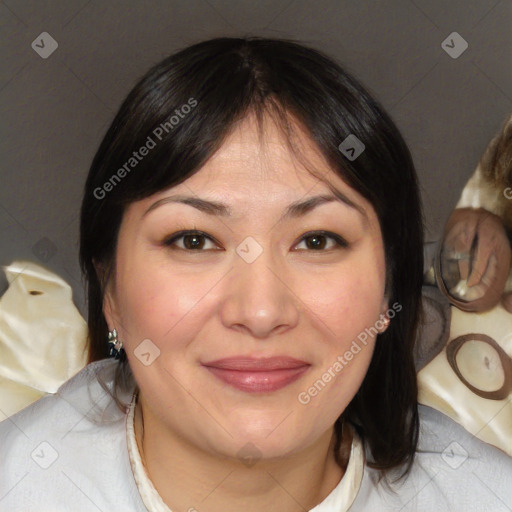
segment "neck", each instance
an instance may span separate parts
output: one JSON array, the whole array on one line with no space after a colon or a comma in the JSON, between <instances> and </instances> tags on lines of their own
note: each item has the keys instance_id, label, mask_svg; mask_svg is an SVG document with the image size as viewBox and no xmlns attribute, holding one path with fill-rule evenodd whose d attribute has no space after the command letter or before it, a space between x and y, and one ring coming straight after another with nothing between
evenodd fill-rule
<instances>
[{"instance_id":1,"label":"neck","mask_svg":"<svg viewBox=\"0 0 512 512\"><path fill-rule=\"evenodd\" d=\"M171 510L206 510L214 512L277 510L285 512L303 512L309 510L325 499L340 481L344 474L348 460L343 460L343 467L338 466L334 458L334 437L332 428L328 431L310 447L289 457L269 460L260 460L250 466L245 466L238 460L216 457L200 450L183 439L176 436L157 421L138 399L135 410L135 435L140 454L149 477L160 496ZM341 453L348 452L352 441L352 436L349 428L345 427Z\"/></svg>"}]
</instances>

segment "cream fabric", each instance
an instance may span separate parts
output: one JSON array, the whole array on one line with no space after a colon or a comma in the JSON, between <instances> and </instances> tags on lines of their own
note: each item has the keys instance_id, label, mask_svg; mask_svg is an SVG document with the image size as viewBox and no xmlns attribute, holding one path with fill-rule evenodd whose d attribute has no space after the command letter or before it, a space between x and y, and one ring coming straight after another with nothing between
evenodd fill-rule
<instances>
[{"instance_id":1,"label":"cream fabric","mask_svg":"<svg viewBox=\"0 0 512 512\"><path fill-rule=\"evenodd\" d=\"M39 265L26 261L17 261L4 268L10 286L0 300L0 419L13 414L48 393L55 393L60 385L84 367L87 359L86 346L87 327L85 322L72 302L72 292L70 287L62 278Z\"/></svg>"},{"instance_id":2,"label":"cream fabric","mask_svg":"<svg viewBox=\"0 0 512 512\"><path fill-rule=\"evenodd\" d=\"M512 457L512 388L507 398L500 400L493 400L479 397L461 381L448 362L445 346L441 352L424 368L418 374L419 402L439 410L466 428L470 433L502 450ZM451 305L451 321L449 341L466 334L483 333L492 338L512 357L512 314L508 313L502 306L498 305L490 311L483 313L466 313ZM485 354L482 354L480 364L482 376L492 378L497 370L486 367Z\"/></svg>"},{"instance_id":3,"label":"cream fabric","mask_svg":"<svg viewBox=\"0 0 512 512\"><path fill-rule=\"evenodd\" d=\"M456 307L450 306L451 312L450 333L448 342L441 352L418 373L419 402L434 408L447 415L477 437L497 447L512 457L512 388L507 398L500 400L493 400L480 397L472 391L461 381L448 362L446 348L450 342L459 336L469 334L484 334L492 338L512 358L512 315L499 304L484 313L470 313L462 311ZM480 162L475 171L464 187L456 208L482 208L503 218L506 208L510 208L512 201L503 201L503 190L485 180ZM473 364L473 372L481 373L483 378L487 375L490 381L496 379L496 374L500 369L484 367L491 363L483 352L479 356L474 355L468 365ZM505 287L505 291L512 291L512 267Z\"/></svg>"}]
</instances>

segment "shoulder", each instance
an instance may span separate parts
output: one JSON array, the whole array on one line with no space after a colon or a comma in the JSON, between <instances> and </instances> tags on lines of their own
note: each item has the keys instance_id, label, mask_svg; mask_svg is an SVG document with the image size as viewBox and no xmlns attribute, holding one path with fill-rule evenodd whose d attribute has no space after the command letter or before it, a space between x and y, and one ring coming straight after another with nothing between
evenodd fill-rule
<instances>
[{"instance_id":1,"label":"shoulder","mask_svg":"<svg viewBox=\"0 0 512 512\"><path fill-rule=\"evenodd\" d=\"M445 415L434 409L420 405L418 409L420 418L420 430L419 445L410 473L399 482L391 483L400 474L399 470L390 472L387 479L379 481L378 472L365 466L362 485L352 511L361 510L398 510L462 512L489 510L496 511L509 511L512 500L512 458L500 450L478 439Z\"/></svg>"},{"instance_id":2,"label":"shoulder","mask_svg":"<svg viewBox=\"0 0 512 512\"><path fill-rule=\"evenodd\" d=\"M109 403L112 398L109 394L100 384L100 380L104 382L109 389L111 389L115 370L114 361L106 359L88 365L59 387L56 393L48 394L15 414L0 422L0 434L4 440L6 435L13 440L23 434L27 436L43 427L51 427L53 432L63 431L69 427L68 422L79 416L91 424L99 422L104 423L103 415L107 408L111 413L110 420L119 420L123 413L115 414Z\"/></svg>"},{"instance_id":3,"label":"shoulder","mask_svg":"<svg viewBox=\"0 0 512 512\"><path fill-rule=\"evenodd\" d=\"M118 498L119 510L136 511L133 503L137 503L136 487L131 485L133 479L126 450L125 423L126 414L121 411L111 396L99 383L100 378L109 389L112 385L117 360L103 360L88 365L60 387L56 393L45 396L17 413L0 422L1 451L0 456L0 508L12 511L33 509L42 510L89 510L95 506L101 509L108 503L108 494L126 487L125 494ZM129 402L129 395L125 392L124 396Z\"/></svg>"}]
</instances>

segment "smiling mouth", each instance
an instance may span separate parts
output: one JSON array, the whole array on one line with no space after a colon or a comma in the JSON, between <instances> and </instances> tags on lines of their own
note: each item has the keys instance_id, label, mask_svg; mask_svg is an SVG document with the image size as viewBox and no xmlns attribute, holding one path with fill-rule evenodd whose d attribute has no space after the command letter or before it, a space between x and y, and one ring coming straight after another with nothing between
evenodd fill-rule
<instances>
[{"instance_id":1,"label":"smiling mouth","mask_svg":"<svg viewBox=\"0 0 512 512\"><path fill-rule=\"evenodd\" d=\"M207 370L224 383L244 392L253 393L264 393L273 392L283 388L300 378L311 367L309 363L288 357L262 358L252 358L240 357L224 359L202 364Z\"/></svg>"}]
</instances>

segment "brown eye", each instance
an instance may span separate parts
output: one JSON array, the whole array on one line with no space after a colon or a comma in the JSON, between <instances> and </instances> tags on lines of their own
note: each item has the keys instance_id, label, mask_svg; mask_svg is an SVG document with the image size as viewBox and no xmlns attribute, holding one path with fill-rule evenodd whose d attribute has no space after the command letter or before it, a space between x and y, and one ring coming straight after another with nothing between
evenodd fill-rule
<instances>
[{"instance_id":1,"label":"brown eye","mask_svg":"<svg viewBox=\"0 0 512 512\"><path fill-rule=\"evenodd\" d=\"M307 250L309 250L321 252L325 250L347 247L348 245L346 241L338 235L329 232L323 231L319 231L315 232L306 233L302 238L300 243L304 242ZM335 243L326 248L328 244L328 239Z\"/></svg>"},{"instance_id":2,"label":"brown eye","mask_svg":"<svg viewBox=\"0 0 512 512\"><path fill-rule=\"evenodd\" d=\"M171 236L164 241L164 245L172 248L190 251L201 252L217 247L213 242L213 239L204 233L196 231L182 231ZM205 247L208 243L209 241L214 247Z\"/></svg>"},{"instance_id":3,"label":"brown eye","mask_svg":"<svg viewBox=\"0 0 512 512\"><path fill-rule=\"evenodd\" d=\"M201 235L185 235L182 237L184 244L183 244L187 250L201 249L204 247L204 237Z\"/></svg>"}]
</instances>

